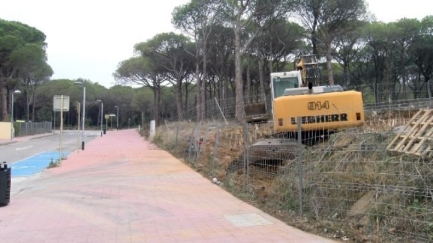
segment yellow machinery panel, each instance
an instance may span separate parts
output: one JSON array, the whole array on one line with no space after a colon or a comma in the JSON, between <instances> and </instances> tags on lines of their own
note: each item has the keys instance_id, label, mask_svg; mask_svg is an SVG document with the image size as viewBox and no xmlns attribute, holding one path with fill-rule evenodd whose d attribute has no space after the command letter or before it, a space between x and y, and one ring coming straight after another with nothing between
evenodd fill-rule
<instances>
[{"instance_id":1,"label":"yellow machinery panel","mask_svg":"<svg viewBox=\"0 0 433 243\"><path fill-rule=\"evenodd\" d=\"M303 131L307 131L329 129L336 129L348 127L362 126L364 123L364 115L362 93L355 91L340 91L342 92L319 93L307 94L299 95L281 96L273 100L273 108L274 126L275 132L290 132L297 131L297 117L300 116L302 120L301 125Z\"/></svg>"}]
</instances>

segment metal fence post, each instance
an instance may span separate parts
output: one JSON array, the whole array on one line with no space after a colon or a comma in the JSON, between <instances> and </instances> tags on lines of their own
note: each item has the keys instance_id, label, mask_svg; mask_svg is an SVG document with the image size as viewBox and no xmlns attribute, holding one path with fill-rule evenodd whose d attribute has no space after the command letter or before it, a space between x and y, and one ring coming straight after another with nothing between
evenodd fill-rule
<instances>
[{"instance_id":1,"label":"metal fence post","mask_svg":"<svg viewBox=\"0 0 433 243\"><path fill-rule=\"evenodd\" d=\"M248 143L247 145L248 137L248 125L245 121L243 128L244 134L243 133L244 141L243 145L244 150L243 157L243 165L244 183L244 189L245 193L247 191L248 181L248 172L249 172L248 168L249 164L248 153Z\"/></svg>"},{"instance_id":2,"label":"metal fence post","mask_svg":"<svg viewBox=\"0 0 433 243\"><path fill-rule=\"evenodd\" d=\"M180 121L179 119L178 124L176 130L176 134L174 148L173 148L175 155L177 152L177 148L178 140L180 125Z\"/></svg>"},{"instance_id":3,"label":"metal fence post","mask_svg":"<svg viewBox=\"0 0 433 243\"><path fill-rule=\"evenodd\" d=\"M216 161L217 161L219 145L220 130L220 126L218 124L216 135L215 133L215 138L214 151L211 164L211 171L210 173L212 177L215 177L214 170Z\"/></svg>"},{"instance_id":4,"label":"metal fence post","mask_svg":"<svg viewBox=\"0 0 433 243\"><path fill-rule=\"evenodd\" d=\"M170 147L169 144L170 135L169 137L170 134L170 130L168 126L167 120L164 120L164 122L166 129L166 139L165 143L166 143L168 148Z\"/></svg>"},{"instance_id":5,"label":"metal fence post","mask_svg":"<svg viewBox=\"0 0 433 243\"><path fill-rule=\"evenodd\" d=\"M191 157L192 148L195 148L194 144L195 142L194 133L195 135L195 129L197 128L198 124L197 122L193 129L191 133L190 141L188 151L188 158L190 161Z\"/></svg>"},{"instance_id":6,"label":"metal fence post","mask_svg":"<svg viewBox=\"0 0 433 243\"><path fill-rule=\"evenodd\" d=\"M301 126L302 120L300 116L298 116L297 119L297 139L298 143L297 156L298 172L299 182L299 194L300 212L301 217L303 214L303 176L302 169L303 171L302 162L302 130Z\"/></svg>"}]
</instances>

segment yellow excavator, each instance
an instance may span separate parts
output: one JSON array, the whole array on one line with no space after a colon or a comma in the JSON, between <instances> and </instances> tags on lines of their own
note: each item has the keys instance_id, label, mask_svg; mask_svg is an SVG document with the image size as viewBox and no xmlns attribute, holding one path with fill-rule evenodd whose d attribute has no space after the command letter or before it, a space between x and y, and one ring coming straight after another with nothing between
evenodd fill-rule
<instances>
[{"instance_id":1,"label":"yellow excavator","mask_svg":"<svg viewBox=\"0 0 433 243\"><path fill-rule=\"evenodd\" d=\"M251 146L252 152L256 151L264 157L273 156L275 152L283 150L286 145L293 144L301 133L302 143L310 145L314 144L319 140L325 140L332 134L343 128L363 126L364 122L364 113L362 96L361 92L355 91L344 91L340 85L318 86L320 75L320 68L315 55L300 55L295 64L296 71L271 73L270 78L270 82L272 105L273 138L263 140L257 142ZM260 110L262 111L266 110L266 105L264 102L261 109L257 109L258 105L256 103L254 109L247 105L245 109L246 121L252 123L259 121L264 122L269 115L256 113ZM300 124L301 132L298 134L298 124Z\"/></svg>"}]
</instances>

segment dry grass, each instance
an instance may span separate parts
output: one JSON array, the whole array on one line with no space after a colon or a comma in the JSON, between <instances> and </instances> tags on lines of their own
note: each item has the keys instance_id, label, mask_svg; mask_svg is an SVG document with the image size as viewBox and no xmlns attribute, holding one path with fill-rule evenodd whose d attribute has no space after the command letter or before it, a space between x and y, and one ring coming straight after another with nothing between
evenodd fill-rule
<instances>
[{"instance_id":1,"label":"dry grass","mask_svg":"<svg viewBox=\"0 0 433 243\"><path fill-rule=\"evenodd\" d=\"M429 242L433 236L433 206L432 198L433 176L432 162L396 154L390 154L385 151L386 146L395 135L392 130L396 124L403 124L409 120L409 112L389 115L390 120L383 118L383 114L370 117L363 128L345 130L331 136L327 142L302 150L302 188L300 188L299 165L297 160L285 160L280 164L249 164L247 178L244 173L244 139L241 126L237 124L211 123L198 124L190 122L172 123L158 128L154 141L159 147L172 152L208 178L218 178L227 190L287 222L289 224L308 231L330 237L347 237L347 242L407 242L412 239L421 242ZM269 137L271 131L268 124L258 128L254 126L248 127L249 142ZM301 202L299 197L302 193L303 217L299 217Z\"/></svg>"}]
</instances>

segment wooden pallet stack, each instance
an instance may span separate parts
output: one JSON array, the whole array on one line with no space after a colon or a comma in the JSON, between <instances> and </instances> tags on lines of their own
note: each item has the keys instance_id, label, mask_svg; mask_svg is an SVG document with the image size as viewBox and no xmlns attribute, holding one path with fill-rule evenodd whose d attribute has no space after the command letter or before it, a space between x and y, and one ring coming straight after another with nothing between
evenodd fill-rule
<instances>
[{"instance_id":1,"label":"wooden pallet stack","mask_svg":"<svg viewBox=\"0 0 433 243\"><path fill-rule=\"evenodd\" d=\"M387 151L392 152L403 153L411 155L419 156L423 158L429 158L433 157L433 109L421 109L415 114L409 122L397 135L389 144L387 147Z\"/></svg>"}]
</instances>

